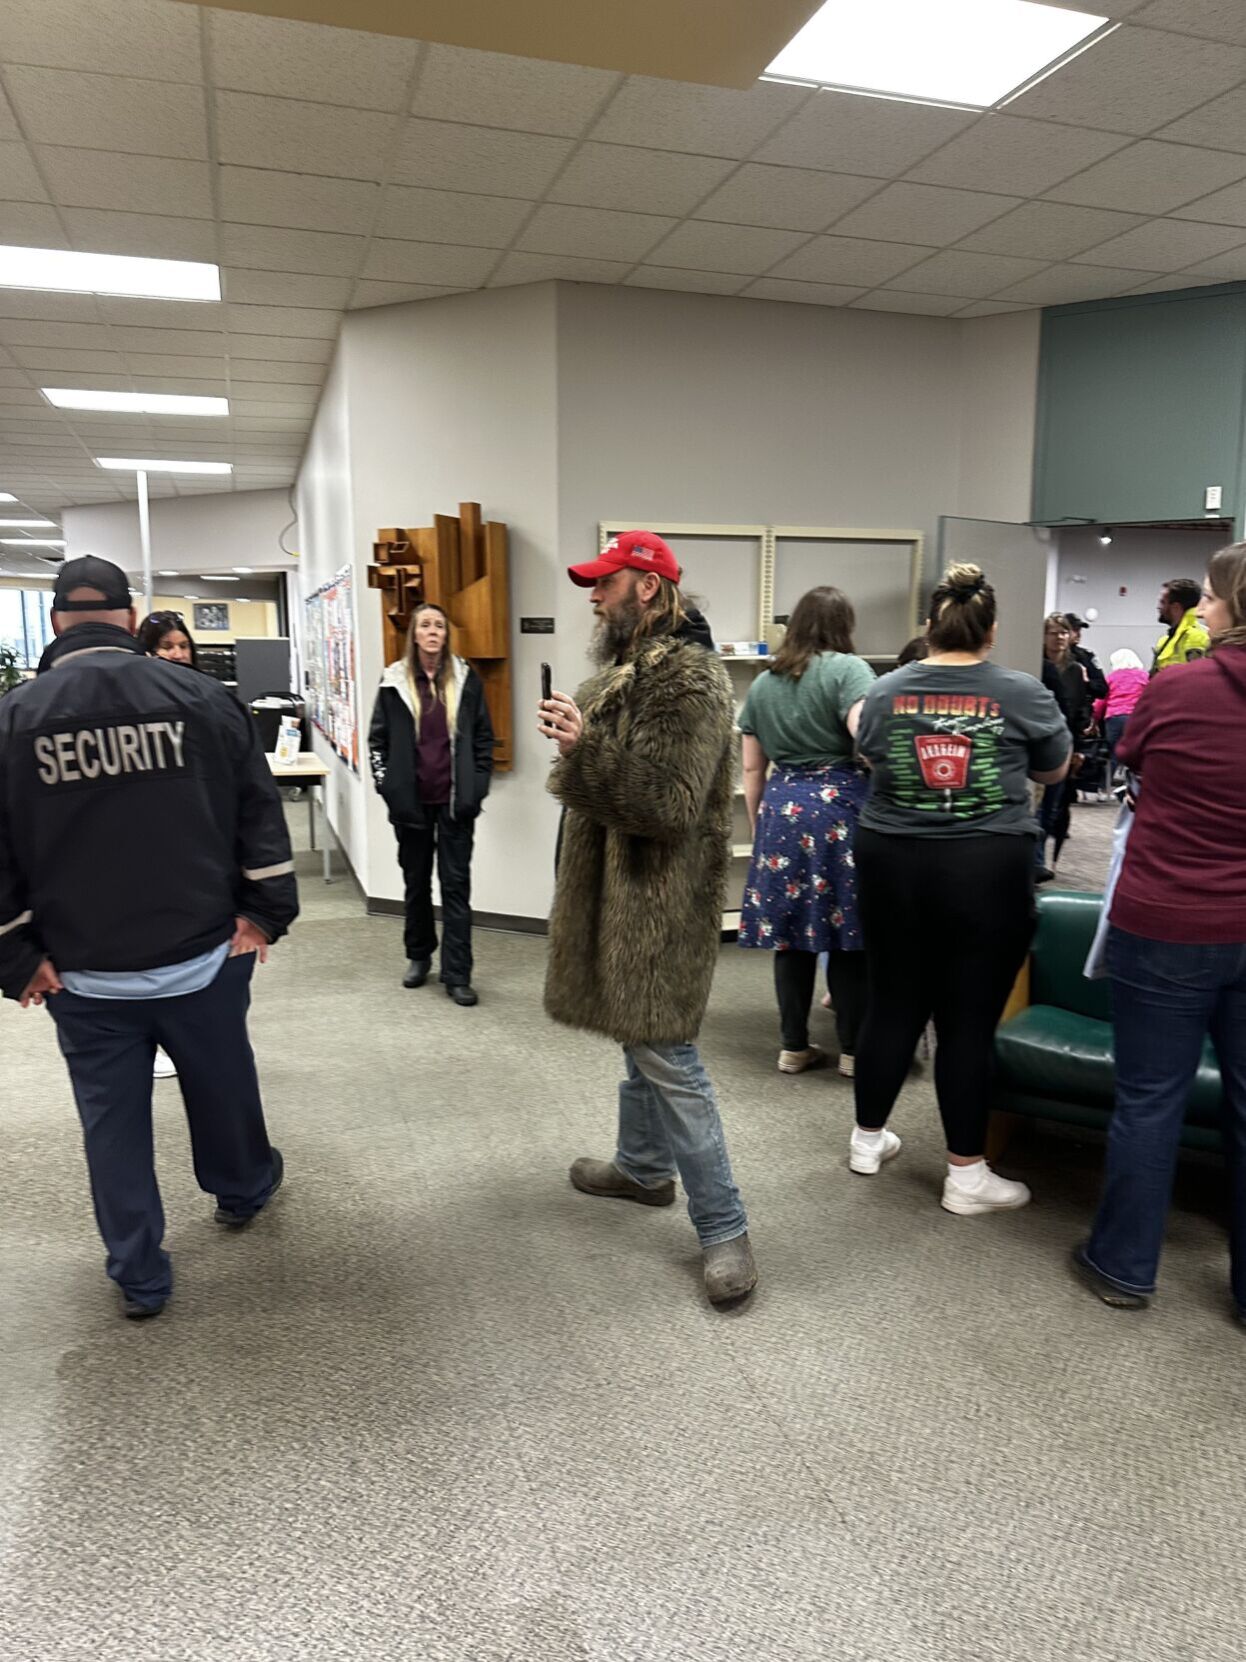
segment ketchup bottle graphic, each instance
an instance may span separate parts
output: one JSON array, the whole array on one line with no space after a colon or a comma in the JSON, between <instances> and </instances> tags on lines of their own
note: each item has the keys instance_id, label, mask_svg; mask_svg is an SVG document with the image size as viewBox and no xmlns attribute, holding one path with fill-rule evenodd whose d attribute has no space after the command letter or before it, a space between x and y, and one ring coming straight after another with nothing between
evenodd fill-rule
<instances>
[{"instance_id":1,"label":"ketchup bottle graphic","mask_svg":"<svg viewBox=\"0 0 1246 1662\"><path fill-rule=\"evenodd\" d=\"M944 797L943 805L945 812L951 812L953 792L963 790L967 782L968 768L973 746L971 738L960 735L924 735L914 738L923 780L928 788L942 792Z\"/></svg>"}]
</instances>

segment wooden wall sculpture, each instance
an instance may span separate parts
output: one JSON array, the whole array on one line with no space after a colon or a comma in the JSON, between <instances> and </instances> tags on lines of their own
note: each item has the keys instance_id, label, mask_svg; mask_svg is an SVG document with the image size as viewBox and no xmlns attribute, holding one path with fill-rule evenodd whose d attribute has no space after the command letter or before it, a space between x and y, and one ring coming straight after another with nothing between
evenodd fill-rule
<instances>
[{"instance_id":1,"label":"wooden wall sculpture","mask_svg":"<svg viewBox=\"0 0 1246 1662\"><path fill-rule=\"evenodd\" d=\"M426 600L444 608L453 623L456 652L470 662L481 677L495 735L495 769L508 772L513 766L513 741L508 580L508 544L506 524L482 521L479 503L462 503L457 517L436 514L433 527L380 529L374 547L375 563L368 568L368 586L382 592L385 663L392 663L403 655L412 612Z\"/></svg>"}]
</instances>

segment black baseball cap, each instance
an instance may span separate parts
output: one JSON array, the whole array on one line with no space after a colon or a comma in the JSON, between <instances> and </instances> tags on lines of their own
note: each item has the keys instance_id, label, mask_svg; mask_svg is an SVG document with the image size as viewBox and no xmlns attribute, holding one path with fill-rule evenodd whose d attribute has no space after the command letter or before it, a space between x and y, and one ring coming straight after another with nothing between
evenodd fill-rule
<instances>
[{"instance_id":1,"label":"black baseball cap","mask_svg":"<svg viewBox=\"0 0 1246 1662\"><path fill-rule=\"evenodd\" d=\"M1089 627L1089 622L1072 612L1067 612L1064 616L1066 624L1072 629L1081 630Z\"/></svg>"},{"instance_id":2,"label":"black baseball cap","mask_svg":"<svg viewBox=\"0 0 1246 1662\"><path fill-rule=\"evenodd\" d=\"M93 555L88 555L67 561L60 567L55 584L52 607L54 611L76 612L129 610L133 605L127 576L112 562ZM99 592L103 598L70 600L69 595L79 588L90 588Z\"/></svg>"}]
</instances>

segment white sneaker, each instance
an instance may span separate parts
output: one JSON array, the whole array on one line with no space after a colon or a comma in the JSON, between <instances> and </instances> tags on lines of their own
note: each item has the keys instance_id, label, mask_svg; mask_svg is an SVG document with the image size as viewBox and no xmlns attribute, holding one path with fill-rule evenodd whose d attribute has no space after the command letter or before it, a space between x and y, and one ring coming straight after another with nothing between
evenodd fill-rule
<instances>
[{"instance_id":1,"label":"white sneaker","mask_svg":"<svg viewBox=\"0 0 1246 1662\"><path fill-rule=\"evenodd\" d=\"M177 1070L175 1065L163 1048L157 1046L153 1068L153 1078L171 1078L177 1076Z\"/></svg>"},{"instance_id":2,"label":"white sneaker","mask_svg":"<svg viewBox=\"0 0 1246 1662\"><path fill-rule=\"evenodd\" d=\"M885 1126L881 1132L881 1140L876 1142L872 1139L873 1147L866 1143L858 1127L854 1127L850 1140L849 1157L849 1169L855 1173L866 1175L876 1174L884 1162L893 1159L901 1150L901 1138Z\"/></svg>"},{"instance_id":3,"label":"white sneaker","mask_svg":"<svg viewBox=\"0 0 1246 1662\"><path fill-rule=\"evenodd\" d=\"M1000 1177L984 1162L972 1169L977 1175L972 1186L959 1183L949 1174L945 1179L941 1203L945 1209L957 1215L970 1216L998 1210L1020 1209L1031 1201L1031 1192L1025 1184Z\"/></svg>"},{"instance_id":4,"label":"white sneaker","mask_svg":"<svg viewBox=\"0 0 1246 1662\"><path fill-rule=\"evenodd\" d=\"M828 1059L826 1053L819 1047L811 1045L803 1050L781 1050L778 1059L778 1070L786 1073L795 1074L825 1065Z\"/></svg>"},{"instance_id":5,"label":"white sneaker","mask_svg":"<svg viewBox=\"0 0 1246 1662\"><path fill-rule=\"evenodd\" d=\"M843 1078L851 1079L855 1078L855 1058L853 1053L841 1053L838 1062L838 1072Z\"/></svg>"}]
</instances>

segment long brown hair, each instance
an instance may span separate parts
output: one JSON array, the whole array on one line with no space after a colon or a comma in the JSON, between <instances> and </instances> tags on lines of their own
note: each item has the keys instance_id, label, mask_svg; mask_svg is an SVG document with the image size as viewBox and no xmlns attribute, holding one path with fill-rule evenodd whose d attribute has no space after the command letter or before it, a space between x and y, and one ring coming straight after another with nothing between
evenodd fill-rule
<instances>
[{"instance_id":1,"label":"long brown hair","mask_svg":"<svg viewBox=\"0 0 1246 1662\"><path fill-rule=\"evenodd\" d=\"M799 681L814 657L825 651L854 653L853 636L855 612L847 596L836 587L824 585L806 592L797 602L791 613L784 640L775 657L771 673Z\"/></svg>"},{"instance_id":2,"label":"long brown hair","mask_svg":"<svg viewBox=\"0 0 1246 1662\"><path fill-rule=\"evenodd\" d=\"M996 618L996 598L994 590L978 566L967 563L956 563L948 567L942 579L932 592L928 616L927 639L932 653L979 652L988 644Z\"/></svg>"},{"instance_id":3,"label":"long brown hair","mask_svg":"<svg viewBox=\"0 0 1246 1662\"><path fill-rule=\"evenodd\" d=\"M417 605L413 612L408 630L405 657L407 680L411 695L411 706L417 737L420 729L421 707L418 676L422 673L415 630L420 616L430 610L443 618L446 628L446 638L438 665L432 680L434 697L444 705L448 730L453 734L457 707L457 685L454 669L453 638L451 619L441 606L431 602L424 602Z\"/></svg>"},{"instance_id":4,"label":"long brown hair","mask_svg":"<svg viewBox=\"0 0 1246 1662\"><path fill-rule=\"evenodd\" d=\"M1213 595L1227 605L1230 615L1230 627L1212 637L1212 649L1226 645L1246 646L1246 542L1239 542L1217 551L1210 559L1207 575L1207 583Z\"/></svg>"},{"instance_id":5,"label":"long brown hair","mask_svg":"<svg viewBox=\"0 0 1246 1662\"><path fill-rule=\"evenodd\" d=\"M642 608L635 636L637 645L645 639L675 632L685 623L688 614L684 596L676 583L665 577L659 577L659 588L650 604Z\"/></svg>"},{"instance_id":6,"label":"long brown hair","mask_svg":"<svg viewBox=\"0 0 1246 1662\"><path fill-rule=\"evenodd\" d=\"M1046 658L1046 635L1049 629L1057 629L1068 637L1064 651L1058 660L1048 660L1056 663L1057 667L1063 670L1068 666L1071 660L1071 638L1067 621L1065 614L1054 612L1044 617L1044 640L1043 651Z\"/></svg>"}]
</instances>

